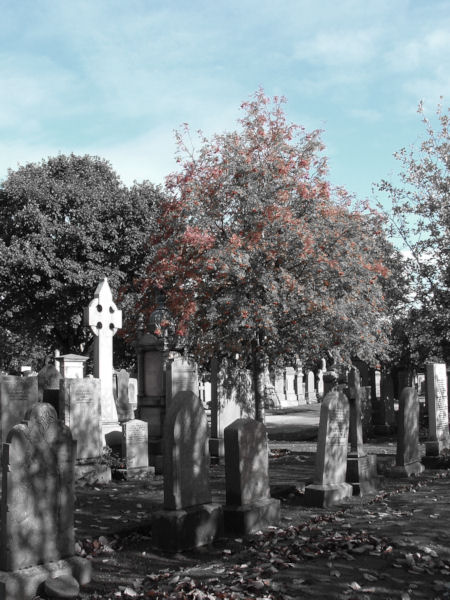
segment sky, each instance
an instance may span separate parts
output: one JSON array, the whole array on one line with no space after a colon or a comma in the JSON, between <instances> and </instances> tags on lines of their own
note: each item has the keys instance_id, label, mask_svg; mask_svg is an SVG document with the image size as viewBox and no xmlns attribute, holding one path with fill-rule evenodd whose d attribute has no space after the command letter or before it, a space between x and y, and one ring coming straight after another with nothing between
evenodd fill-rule
<instances>
[{"instance_id":1,"label":"sky","mask_svg":"<svg viewBox=\"0 0 450 600\"><path fill-rule=\"evenodd\" d=\"M450 106L450 0L212 0L0 0L2 31L0 38L0 182L9 170L62 153L89 154L107 159L126 185L145 180L163 184L165 175L176 169L174 132L183 122L210 135L236 129L241 105L261 86L268 96L285 96L287 119L311 130L322 128L331 184L343 186L360 198L372 199L372 184L390 176L399 168L392 153L417 141L425 131L416 107L423 99L427 114L433 115L442 95L444 106Z\"/></svg>"}]
</instances>

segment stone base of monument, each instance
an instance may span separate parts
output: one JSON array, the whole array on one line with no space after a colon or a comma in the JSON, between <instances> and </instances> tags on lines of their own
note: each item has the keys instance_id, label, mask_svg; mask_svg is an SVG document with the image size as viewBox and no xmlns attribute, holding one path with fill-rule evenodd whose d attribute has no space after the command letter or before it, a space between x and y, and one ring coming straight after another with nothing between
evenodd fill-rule
<instances>
[{"instance_id":1,"label":"stone base of monument","mask_svg":"<svg viewBox=\"0 0 450 600\"><path fill-rule=\"evenodd\" d=\"M224 505L224 525L226 534L231 534L244 535L252 533L272 525L278 525L280 518L280 500L273 498L268 498L246 505L238 506Z\"/></svg>"},{"instance_id":2,"label":"stone base of monument","mask_svg":"<svg viewBox=\"0 0 450 600\"><path fill-rule=\"evenodd\" d=\"M307 486L306 485L304 498L302 503L307 506L326 507L331 506L346 498L353 496L353 489L351 485L343 482L344 483L328 484L311 484Z\"/></svg>"},{"instance_id":3,"label":"stone base of monument","mask_svg":"<svg viewBox=\"0 0 450 600\"><path fill-rule=\"evenodd\" d=\"M438 440L434 441L426 441L425 443L426 457L435 457L440 456L445 449L449 449L450 445L450 440Z\"/></svg>"},{"instance_id":4,"label":"stone base of monument","mask_svg":"<svg viewBox=\"0 0 450 600\"><path fill-rule=\"evenodd\" d=\"M152 521L152 533L154 546L160 550L170 553L175 553L210 544L217 538L223 535L223 512L222 505L209 503L178 510L164 510L156 512Z\"/></svg>"},{"instance_id":5,"label":"stone base of monument","mask_svg":"<svg viewBox=\"0 0 450 600\"><path fill-rule=\"evenodd\" d=\"M89 484L100 483L108 483L112 480L111 469L108 465L96 462L76 462L74 469L74 480L79 483L84 482Z\"/></svg>"},{"instance_id":6,"label":"stone base of monument","mask_svg":"<svg viewBox=\"0 0 450 600\"><path fill-rule=\"evenodd\" d=\"M425 468L419 460L418 460L402 466L396 465L392 467L386 471L385 475L390 478L404 478L419 474L424 471Z\"/></svg>"},{"instance_id":7,"label":"stone base of monument","mask_svg":"<svg viewBox=\"0 0 450 600\"><path fill-rule=\"evenodd\" d=\"M92 564L89 560L79 557L72 557L66 559L14 571L8 572L0 571L0 596L1 600L31 600L42 591L46 581L50 577L72 576L77 580L80 585L86 585L91 580Z\"/></svg>"},{"instance_id":8,"label":"stone base of monument","mask_svg":"<svg viewBox=\"0 0 450 600\"><path fill-rule=\"evenodd\" d=\"M285 406L291 407L298 406L299 404L297 396L298 395L294 392L290 392L286 393L286 399Z\"/></svg>"},{"instance_id":9,"label":"stone base of monument","mask_svg":"<svg viewBox=\"0 0 450 600\"><path fill-rule=\"evenodd\" d=\"M157 439L155 440L149 439L148 445L149 461L149 465L155 467L155 474L159 475L163 473L163 458L162 443L162 439Z\"/></svg>"},{"instance_id":10,"label":"stone base of monument","mask_svg":"<svg viewBox=\"0 0 450 600\"><path fill-rule=\"evenodd\" d=\"M346 482L353 486L353 495L361 495L376 492L379 486L379 478L377 472L377 456L373 454L374 455L353 456L349 455L347 459L347 463Z\"/></svg>"}]
</instances>

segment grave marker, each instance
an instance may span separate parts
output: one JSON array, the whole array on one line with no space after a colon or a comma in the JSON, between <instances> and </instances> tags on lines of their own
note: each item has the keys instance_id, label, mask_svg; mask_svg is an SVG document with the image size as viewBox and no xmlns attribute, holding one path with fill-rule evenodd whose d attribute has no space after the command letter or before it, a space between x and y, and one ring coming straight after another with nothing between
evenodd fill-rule
<instances>
[{"instance_id":1,"label":"grave marker","mask_svg":"<svg viewBox=\"0 0 450 600\"><path fill-rule=\"evenodd\" d=\"M114 374L114 398L119 422L123 423L134 418L134 409L129 399L129 383L130 379L127 371L123 369Z\"/></svg>"},{"instance_id":2,"label":"grave marker","mask_svg":"<svg viewBox=\"0 0 450 600\"><path fill-rule=\"evenodd\" d=\"M127 475L127 479L138 477L144 475L149 474L148 447L148 427L146 422L137 419L133 419L122 424L123 435L122 438L122 456L125 460Z\"/></svg>"},{"instance_id":3,"label":"grave marker","mask_svg":"<svg viewBox=\"0 0 450 600\"><path fill-rule=\"evenodd\" d=\"M425 444L427 456L436 456L440 455L443 449L449 448L450 444L450 440L448 418L448 397L446 364L440 363L426 364L426 384L428 409L429 439Z\"/></svg>"},{"instance_id":4,"label":"grave marker","mask_svg":"<svg viewBox=\"0 0 450 600\"><path fill-rule=\"evenodd\" d=\"M4 442L9 431L23 420L29 408L38 401L38 381L37 377L20 377L8 375L0 375L0 442Z\"/></svg>"}]
</instances>

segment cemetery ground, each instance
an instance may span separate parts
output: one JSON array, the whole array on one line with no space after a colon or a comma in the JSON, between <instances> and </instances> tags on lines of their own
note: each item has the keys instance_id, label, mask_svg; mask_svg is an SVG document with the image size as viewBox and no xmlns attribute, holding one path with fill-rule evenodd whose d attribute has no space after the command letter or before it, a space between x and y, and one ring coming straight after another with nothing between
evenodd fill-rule
<instances>
[{"instance_id":1,"label":"cemetery ground","mask_svg":"<svg viewBox=\"0 0 450 600\"><path fill-rule=\"evenodd\" d=\"M270 453L269 469L272 495L282 500L280 525L249 536L222 538L210 546L177 554L164 554L152 548L151 514L161 506L163 494L163 477L159 476L136 481L114 481L107 485L77 486L75 522L78 553L88 556L93 564L92 582L83 588L79 597L84 600L127 598L189 598L201 600L220 598L250 599L329 598L355 599L382 598L450 598L450 549L448 543L450 524L450 478L446 469L429 470L409 479L382 478L379 492L362 497L354 496L330 508L319 509L302 506L303 488L313 475L319 405L311 405L299 413L269 417ZM381 469L395 458L396 438L379 438L366 444L366 451L377 454ZM225 504L224 465L211 465L210 476L214 502Z\"/></svg>"}]
</instances>

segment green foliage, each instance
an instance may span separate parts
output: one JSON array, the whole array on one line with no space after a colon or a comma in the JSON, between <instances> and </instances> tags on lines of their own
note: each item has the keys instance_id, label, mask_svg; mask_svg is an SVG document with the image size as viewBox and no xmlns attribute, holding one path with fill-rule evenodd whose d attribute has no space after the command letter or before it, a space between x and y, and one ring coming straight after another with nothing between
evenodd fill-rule
<instances>
[{"instance_id":1,"label":"green foliage","mask_svg":"<svg viewBox=\"0 0 450 600\"><path fill-rule=\"evenodd\" d=\"M425 137L420 145L414 145L409 149L404 148L395 155L400 164L399 185L383 180L378 187L380 191L388 194L392 202L392 213L390 217L390 234L401 238L407 251L403 264L403 277L407 278L410 287L409 294L404 296L403 309L394 322L394 342L398 347L399 358L405 365L418 366L431 356L448 363L450 359L450 159L449 109L445 112L440 105L437 110L435 124L423 116ZM422 104L417 112L424 114Z\"/></svg>"},{"instance_id":2,"label":"green foliage","mask_svg":"<svg viewBox=\"0 0 450 600\"><path fill-rule=\"evenodd\" d=\"M147 240L153 225L153 207L160 199L162 193L148 182L127 189L106 160L89 156L72 156L60 155L37 164L28 164L10 172L0 189L0 295L2 309L0 315L0 338L7 340L0 353L0 368L11 369L26 355L36 368L46 354L57 348L64 352L87 352L91 334L82 324L83 309L91 299L99 281L106 275L113 290L131 281L145 261Z\"/></svg>"},{"instance_id":3,"label":"green foliage","mask_svg":"<svg viewBox=\"0 0 450 600\"><path fill-rule=\"evenodd\" d=\"M188 349L202 365L213 356L227 356L230 363L238 362L243 369L258 359L272 366L293 361L297 355L305 364L313 364L330 347L345 362L353 355L374 362L384 351L389 323L382 315L386 305L382 281L389 275L383 263L387 248L379 215L367 208L351 208L350 198L343 189L332 190L326 178L326 162L319 131L308 133L301 127L287 123L282 107L283 100L275 99L272 104L260 90L253 100L242 105L244 114L238 131L201 139L199 152L190 152L188 128L178 136L180 171L167 178L167 201L160 205L159 232L152 239L153 257L138 287L140 312L149 315L153 309L154 288L164 290L177 334L183 337Z\"/></svg>"}]
</instances>

